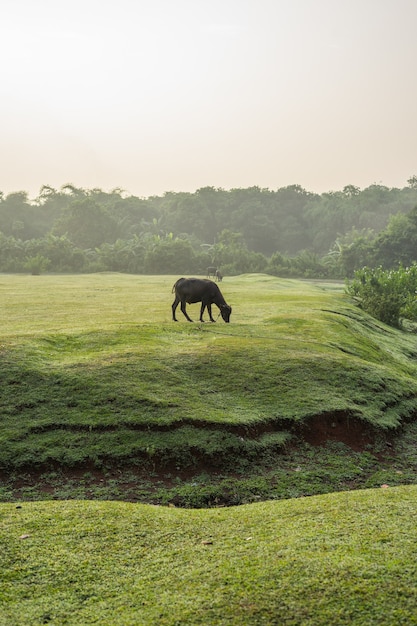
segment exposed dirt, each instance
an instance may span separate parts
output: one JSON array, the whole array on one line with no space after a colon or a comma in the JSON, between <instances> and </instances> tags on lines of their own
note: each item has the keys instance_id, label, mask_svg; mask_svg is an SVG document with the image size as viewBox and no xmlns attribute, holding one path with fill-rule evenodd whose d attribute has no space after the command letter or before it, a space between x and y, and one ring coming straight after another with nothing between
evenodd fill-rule
<instances>
[{"instance_id":1,"label":"exposed dirt","mask_svg":"<svg viewBox=\"0 0 417 626\"><path fill-rule=\"evenodd\" d=\"M0 471L0 485L6 485L15 500L25 500L45 498L62 499L71 498L120 499L137 502L156 502L158 499L156 494L162 490L175 490L178 484L193 483L195 478L204 473L209 478L207 482L215 484L221 479L240 480L243 474L236 474L233 470L233 458L227 468L216 463L209 463L203 458L195 458L193 466L188 468L158 464L155 458L152 464L145 462L140 465L118 466L107 465L103 470L91 464L84 464L79 467L65 468L60 466L44 468L26 468L12 477L5 471ZM317 415L301 425L292 429L294 437L292 444L276 456L277 467L283 465L288 454L300 447L303 441L312 446L322 446L329 442L341 442L357 453L373 445L376 434L364 423L343 412L327 414ZM270 423L260 426L242 430L242 435L246 438L258 438L264 433L283 429L285 424ZM226 494L223 504L228 503ZM251 472L248 465L248 477ZM269 468L265 467L266 474Z\"/></svg>"},{"instance_id":2,"label":"exposed dirt","mask_svg":"<svg viewBox=\"0 0 417 626\"><path fill-rule=\"evenodd\" d=\"M300 436L309 444L315 446L319 446L324 444L329 441L338 441L345 444L355 451L362 451L375 440L375 432L370 427L360 420L351 417L344 412L330 414L318 415L312 418L300 428Z\"/></svg>"}]
</instances>

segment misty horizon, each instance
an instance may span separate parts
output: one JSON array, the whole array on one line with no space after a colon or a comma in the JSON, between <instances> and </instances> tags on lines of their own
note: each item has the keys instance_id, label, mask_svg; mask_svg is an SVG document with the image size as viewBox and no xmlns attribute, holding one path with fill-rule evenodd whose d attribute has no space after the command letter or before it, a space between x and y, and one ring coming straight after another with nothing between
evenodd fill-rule
<instances>
[{"instance_id":1,"label":"misty horizon","mask_svg":"<svg viewBox=\"0 0 417 626\"><path fill-rule=\"evenodd\" d=\"M0 128L3 146L0 152L0 188L5 194L25 190L33 198L44 184L57 188L69 182L80 188L123 189L132 196L149 197L170 192L191 192L206 186L227 189L257 187L275 189L297 184L314 193L324 193L352 185L365 188L373 184L402 188L417 171L416 156L417 131L415 70L417 5L413 0L299 0L291 4L280 0L179 1L148 2L81 0L54 2L50 0L4 0L0 8L2 27L0 51L4 60L0 92Z\"/></svg>"}]
</instances>

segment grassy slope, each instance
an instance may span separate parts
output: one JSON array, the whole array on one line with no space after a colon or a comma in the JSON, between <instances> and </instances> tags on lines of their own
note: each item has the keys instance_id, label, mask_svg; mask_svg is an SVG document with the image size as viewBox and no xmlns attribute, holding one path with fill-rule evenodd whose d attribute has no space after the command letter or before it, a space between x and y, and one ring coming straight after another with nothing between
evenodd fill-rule
<instances>
[{"instance_id":1,"label":"grassy slope","mask_svg":"<svg viewBox=\"0 0 417 626\"><path fill-rule=\"evenodd\" d=\"M99 274L88 276L2 276L0 280L2 323L0 467L10 470L56 464L70 468L84 463L96 465L151 462L161 465L192 466L200 459L220 465L232 457L251 458L284 445L296 425L318 414L347 413L381 429L395 428L417 408L417 389L414 338L376 322L350 304L340 287L317 285L259 275L252 275L226 279L221 286L226 299L233 305L232 324L194 324L170 321L173 277L153 277ZM189 308L197 319L198 304Z\"/></svg>"},{"instance_id":2,"label":"grassy slope","mask_svg":"<svg viewBox=\"0 0 417 626\"><path fill-rule=\"evenodd\" d=\"M342 409L384 429L394 428L415 411L415 338L380 325L350 305L338 289L254 275L227 280L221 288L234 309L231 324L202 325L170 322L171 278L98 275L58 277L0 276L2 310L0 460L8 472L30 462L57 460L63 466L108 454L112 460L140 459L140 444L151 456L162 442L186 457L189 436L210 433L199 441L203 447L211 441L214 453L233 449L235 425L267 424L282 428L309 419L311 415ZM121 503L68 501L0 504L0 625L70 624L198 624L379 625L416 624L416 487L399 487L205 510L184 510ZM278 498L312 492L322 473L325 481L317 489L339 489L369 467L377 468L369 484L394 483L395 473L403 482L416 482L415 475L399 462L390 475L371 452L355 453L343 448L308 448L279 456L275 477ZM254 498L267 497L271 491L262 492L264 469L245 486ZM407 450L407 463L416 466L415 454L410 458L416 435L410 431L396 451ZM189 498L206 484L200 481L180 486ZM217 442L211 425L224 426L231 439ZM85 476L74 485L61 489L60 498L74 497ZM234 458L249 452L249 430ZM268 435L255 434L256 446ZM96 498L110 493L96 488ZM235 478L228 487L238 489Z\"/></svg>"},{"instance_id":3,"label":"grassy slope","mask_svg":"<svg viewBox=\"0 0 417 626\"><path fill-rule=\"evenodd\" d=\"M277 502L269 502L228 509L184 510L123 503L69 502L9 504L0 504L0 626L13 626L52 623L57 626L99 623L116 625L181 624L269 624L313 626L364 625L392 626L416 624L417 528L417 487L400 487L393 489L368 490Z\"/></svg>"}]
</instances>

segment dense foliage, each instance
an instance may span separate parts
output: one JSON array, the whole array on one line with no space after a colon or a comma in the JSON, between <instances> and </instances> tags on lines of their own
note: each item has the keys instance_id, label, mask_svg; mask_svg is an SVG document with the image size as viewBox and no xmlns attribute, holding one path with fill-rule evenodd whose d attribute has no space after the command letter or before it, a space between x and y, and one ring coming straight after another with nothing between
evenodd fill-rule
<instances>
[{"instance_id":1,"label":"dense foliage","mask_svg":"<svg viewBox=\"0 0 417 626\"><path fill-rule=\"evenodd\" d=\"M409 264L417 260L417 177L412 176L404 189L373 185L363 190L348 184L342 191L317 194L309 192L296 184L273 191L256 187L228 190L210 187L198 189L195 193L179 192L144 198L129 195L118 188L106 193L100 189L85 190L66 184L59 190L43 185L37 198L30 201L26 192L0 194L0 272L43 271L64 272L119 271L134 273L204 273L207 265L217 265L226 274L262 271L285 277L347 277L365 265L395 267L398 263Z\"/></svg>"},{"instance_id":2,"label":"dense foliage","mask_svg":"<svg viewBox=\"0 0 417 626\"><path fill-rule=\"evenodd\" d=\"M348 292L357 299L363 309L375 317L388 324L397 327L401 325L402 317L413 321L417 320L417 303L416 299L417 287L417 263L410 267L401 267L397 270L385 270L381 267L373 269L365 267L355 272L354 278L348 286Z\"/></svg>"}]
</instances>

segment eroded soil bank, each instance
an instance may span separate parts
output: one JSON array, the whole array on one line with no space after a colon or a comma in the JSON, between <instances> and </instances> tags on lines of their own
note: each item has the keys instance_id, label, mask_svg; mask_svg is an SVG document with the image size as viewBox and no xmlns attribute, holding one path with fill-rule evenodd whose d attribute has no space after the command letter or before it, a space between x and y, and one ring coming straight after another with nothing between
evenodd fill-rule
<instances>
[{"instance_id":1,"label":"eroded soil bank","mask_svg":"<svg viewBox=\"0 0 417 626\"><path fill-rule=\"evenodd\" d=\"M417 483L417 455L413 449L417 428L412 422L400 432L390 434L372 431L368 426L344 413L316 415L294 431L290 440L282 449L270 448L257 457L233 455L219 463L197 454L183 466L155 458L117 465L104 462L101 467L91 463L78 467L25 468L20 472L9 473L4 470L0 472L0 500L21 502L48 499L82 499L120 500L153 504L196 508L235 505L262 500L301 497L336 491ZM242 432L242 437L258 438L273 428L271 424Z\"/></svg>"}]
</instances>

